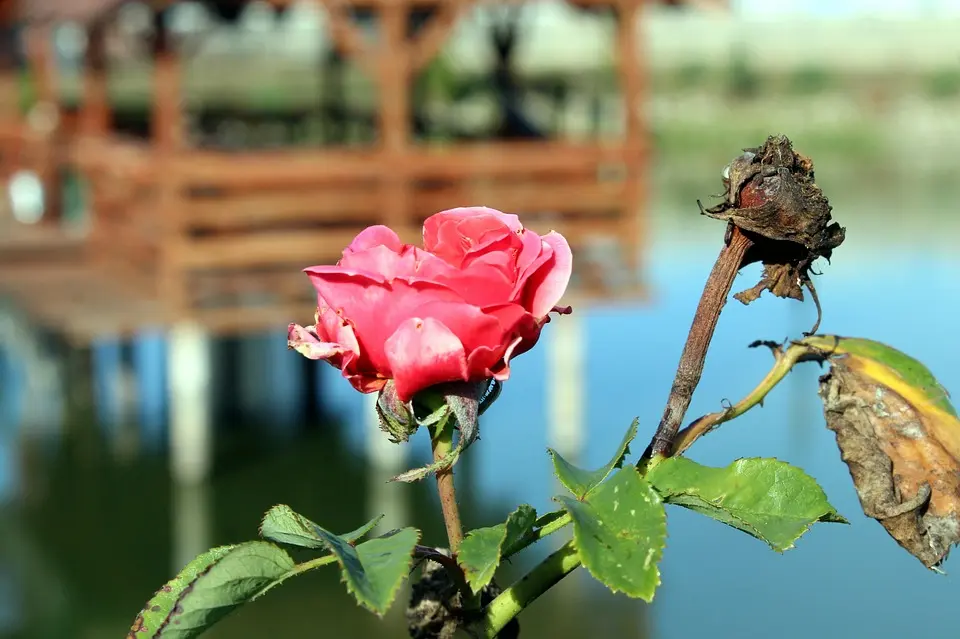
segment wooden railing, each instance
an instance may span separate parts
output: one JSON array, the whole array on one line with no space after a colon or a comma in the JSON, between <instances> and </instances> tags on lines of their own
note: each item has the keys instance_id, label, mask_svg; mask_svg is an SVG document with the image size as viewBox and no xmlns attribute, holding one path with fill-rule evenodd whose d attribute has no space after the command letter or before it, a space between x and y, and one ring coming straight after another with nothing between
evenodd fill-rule
<instances>
[{"instance_id":1,"label":"wooden railing","mask_svg":"<svg viewBox=\"0 0 960 639\"><path fill-rule=\"evenodd\" d=\"M367 148L327 148L229 153L188 147L184 132L181 62L160 37L155 57L153 136L148 144L121 139L109 133L109 112L98 30L91 30L82 109L70 131L51 136L43 172L69 165L87 180L92 221L82 255L89 270L120 281L131 294L124 313L91 307L77 324L85 332L135 330L139 325L195 320L217 331L247 330L311 319L314 297L299 269L312 264L333 262L357 232L371 223L389 224L408 241L417 241L423 217L459 205L485 205L520 214L537 231L560 230L577 246L596 236L617 239L626 269L637 271L643 237L644 167L648 152L640 101L644 85L636 36L641 0L592 0L586 4L617 6L621 18L618 35L619 73L625 104L625 134L615 142L493 142L433 146L416 144L410 137L409 93L413 74L436 54L456 20L473 1L448 0L415 39L406 38L407 13L421 0L367 0L380 15L382 40L377 47L365 46L347 16L348 1L326 1L334 39L339 49L376 75L379 94L379 145ZM23 141L29 136L25 122L18 133L0 122L0 138ZM149 319L135 309L139 303L152 310Z\"/></svg>"}]
</instances>

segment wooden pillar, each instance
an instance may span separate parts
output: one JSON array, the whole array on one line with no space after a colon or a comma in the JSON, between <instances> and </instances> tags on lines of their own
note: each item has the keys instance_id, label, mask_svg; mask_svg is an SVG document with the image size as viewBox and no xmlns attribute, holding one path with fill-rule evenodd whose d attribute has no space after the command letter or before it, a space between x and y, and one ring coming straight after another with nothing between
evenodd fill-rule
<instances>
[{"instance_id":1,"label":"wooden pillar","mask_svg":"<svg viewBox=\"0 0 960 639\"><path fill-rule=\"evenodd\" d=\"M642 262L640 253L646 239L646 212L645 207L647 192L645 178L645 168L648 151L647 128L643 112L646 83L645 66L642 62L638 33L643 0L618 0L618 67L621 91L623 97L625 124L624 138L625 152L625 174L626 186L623 205L623 243L625 264L630 271L631 281L637 281Z\"/></svg>"},{"instance_id":2,"label":"wooden pillar","mask_svg":"<svg viewBox=\"0 0 960 639\"><path fill-rule=\"evenodd\" d=\"M152 134L154 154L156 187L154 216L161 231L159 241L158 291L169 321L181 321L189 315L186 287L186 275L180 265L184 237L182 184L175 170L177 158L183 147L184 126L182 108L181 63L174 50L162 18L159 13L155 23L154 72Z\"/></svg>"},{"instance_id":3,"label":"wooden pillar","mask_svg":"<svg viewBox=\"0 0 960 639\"><path fill-rule=\"evenodd\" d=\"M381 38L375 60L378 77L379 98L380 152L383 168L383 223L391 227L407 242L417 242L418 229L411 225L411 186L410 175L407 170L407 149L410 139L411 111L410 107L411 51L407 38L407 26L409 11L408 2L399 1L382 6L380 12Z\"/></svg>"},{"instance_id":4,"label":"wooden pillar","mask_svg":"<svg viewBox=\"0 0 960 639\"><path fill-rule=\"evenodd\" d=\"M23 167L36 173L44 189L44 221L48 223L58 223L62 215L60 174L58 146L58 132L62 119L62 108L59 101L58 80L52 45L53 28L50 24L30 26L25 33L25 42L27 65L34 89L34 102L31 106L26 119L22 149L25 153L20 158Z\"/></svg>"},{"instance_id":5,"label":"wooden pillar","mask_svg":"<svg viewBox=\"0 0 960 639\"><path fill-rule=\"evenodd\" d=\"M79 118L79 126L84 134L103 135L109 131L111 124L111 113L109 101L107 79L108 73L107 66L106 41L107 23L99 18L89 25L87 32L87 45L85 53L82 83L82 93Z\"/></svg>"},{"instance_id":6,"label":"wooden pillar","mask_svg":"<svg viewBox=\"0 0 960 639\"><path fill-rule=\"evenodd\" d=\"M81 91L77 124L81 136L103 139L109 135L111 124L111 112L107 87L106 22L102 19L96 19L87 26L87 42L81 79ZM88 200L85 207L91 218L89 222L90 234L87 245L87 253L91 261L106 269L117 268L122 264L129 268L118 253L119 246L118 239L122 232L119 226L120 220L115 219L116 212L105 209L104 179L110 179L92 172L82 176L86 180Z\"/></svg>"},{"instance_id":7,"label":"wooden pillar","mask_svg":"<svg viewBox=\"0 0 960 639\"><path fill-rule=\"evenodd\" d=\"M12 134L17 128L20 122L20 103L19 72L16 51L19 44L19 39L16 26L15 3L0 1L0 132L4 136L2 140L3 146L0 150L0 180L6 180L15 169L16 163L12 155L16 153L16 145Z\"/></svg>"}]
</instances>

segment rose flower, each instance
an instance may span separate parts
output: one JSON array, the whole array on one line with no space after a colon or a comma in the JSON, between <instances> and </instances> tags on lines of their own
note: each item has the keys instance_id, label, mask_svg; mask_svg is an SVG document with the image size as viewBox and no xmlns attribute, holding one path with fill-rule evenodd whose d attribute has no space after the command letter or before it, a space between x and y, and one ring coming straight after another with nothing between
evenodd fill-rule
<instances>
[{"instance_id":1,"label":"rose flower","mask_svg":"<svg viewBox=\"0 0 960 639\"><path fill-rule=\"evenodd\" d=\"M357 390L366 393L378 391L392 378L399 398L408 402L418 391L443 382L476 382L492 378L502 381L509 377L509 360L534 346L550 312L567 313L571 309L556 307L568 284L572 268L572 252L566 240L554 231L542 236L523 228L517 216L484 207L465 207L440 212L426 219L423 229L423 248L402 243L397 234L386 226L370 226L356 237L335 266L315 266L305 269L317 292L318 306L314 326L289 325L288 345L310 359L325 360L339 369Z\"/></svg>"}]
</instances>

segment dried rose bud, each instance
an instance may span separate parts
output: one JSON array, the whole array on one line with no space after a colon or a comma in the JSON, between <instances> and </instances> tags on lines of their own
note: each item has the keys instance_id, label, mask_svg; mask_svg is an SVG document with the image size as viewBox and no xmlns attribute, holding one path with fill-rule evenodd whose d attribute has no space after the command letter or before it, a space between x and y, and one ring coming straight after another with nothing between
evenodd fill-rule
<instances>
[{"instance_id":1,"label":"dried rose bud","mask_svg":"<svg viewBox=\"0 0 960 639\"><path fill-rule=\"evenodd\" d=\"M804 285L810 290L816 303L817 297L809 276L810 266L819 256L828 258L844 239L845 231L838 223L831 221L831 206L815 182L812 161L793 151L791 141L784 136L770 136L761 148L747 149L723 170L723 182L726 190L723 203L702 212L707 216L726 221L742 230L754 243L743 264L760 261L765 265L763 277L758 285L734 296L745 305L758 298L765 289L780 297L802 300Z\"/></svg>"}]
</instances>

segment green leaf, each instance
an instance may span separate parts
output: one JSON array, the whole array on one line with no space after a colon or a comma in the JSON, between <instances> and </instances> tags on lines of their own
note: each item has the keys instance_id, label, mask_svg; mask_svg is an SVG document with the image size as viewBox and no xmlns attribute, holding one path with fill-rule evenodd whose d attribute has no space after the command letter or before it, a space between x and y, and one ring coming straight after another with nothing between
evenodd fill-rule
<instances>
[{"instance_id":1,"label":"green leaf","mask_svg":"<svg viewBox=\"0 0 960 639\"><path fill-rule=\"evenodd\" d=\"M892 347L877 341L861 338L853 338L828 335L818 335L805 338L800 343L832 354L852 356L852 364L877 381L905 396L908 401L914 400L915 396L912 390L940 410L955 417L959 416L951 403L948 391L941 385L932 373L924 364L912 357Z\"/></svg>"},{"instance_id":2,"label":"green leaf","mask_svg":"<svg viewBox=\"0 0 960 639\"><path fill-rule=\"evenodd\" d=\"M574 528L574 541L584 566L592 576L612 590L651 602L660 581L658 566L666 540L666 516L660 495L641 477L634 467L621 468L610 480L590 492L582 502L564 495L555 498L571 515Z\"/></svg>"},{"instance_id":3,"label":"green leaf","mask_svg":"<svg viewBox=\"0 0 960 639\"><path fill-rule=\"evenodd\" d=\"M407 575L412 564L412 554L421 534L415 528L404 528L364 542L355 547L345 538L331 533L317 526L316 531L327 547L336 557L342 568L342 573L348 589L362 606L381 616L389 609L403 580Z\"/></svg>"},{"instance_id":4,"label":"green leaf","mask_svg":"<svg viewBox=\"0 0 960 639\"><path fill-rule=\"evenodd\" d=\"M552 457L555 473L561 483L579 499L583 499L586 494L600 484L616 469L620 467L629 451L629 445L637 433L638 422L636 418L630 426L612 459L605 465L596 471L586 471L575 466L566 461L554 450L548 448L548 452Z\"/></svg>"},{"instance_id":5,"label":"green leaf","mask_svg":"<svg viewBox=\"0 0 960 639\"><path fill-rule=\"evenodd\" d=\"M292 510L289 506L281 504L273 507L265 514L260 527L260 533L262 537L284 544L315 549L327 547L326 543L321 535L317 531L321 529L317 524ZM380 515L365 524L358 529L339 536L351 544L366 535L379 523L384 515Z\"/></svg>"},{"instance_id":6,"label":"green leaf","mask_svg":"<svg viewBox=\"0 0 960 639\"><path fill-rule=\"evenodd\" d=\"M718 520L766 542L776 551L782 552L793 547L795 541L816 522L848 523L828 502L824 492L814 479L798 468L778 460L757 458L741 459L724 468L706 467L684 457L670 457L651 468L646 477L667 502L685 507Z\"/></svg>"},{"instance_id":7,"label":"green leaf","mask_svg":"<svg viewBox=\"0 0 960 639\"><path fill-rule=\"evenodd\" d=\"M464 571L467 581L474 593L479 593L492 579L500 563L503 551L518 542L533 530L536 519L536 512L531 506L524 504L510 514L505 523L491 527L475 529L469 532L462 542L456 559Z\"/></svg>"},{"instance_id":8,"label":"green leaf","mask_svg":"<svg viewBox=\"0 0 960 639\"><path fill-rule=\"evenodd\" d=\"M179 574L156 593L137 618L128 635L129 639L189 639L199 635L238 606L254 598L263 590L295 569L295 563L285 551L268 542L255 541L215 548L201 555L188 564Z\"/></svg>"}]
</instances>

